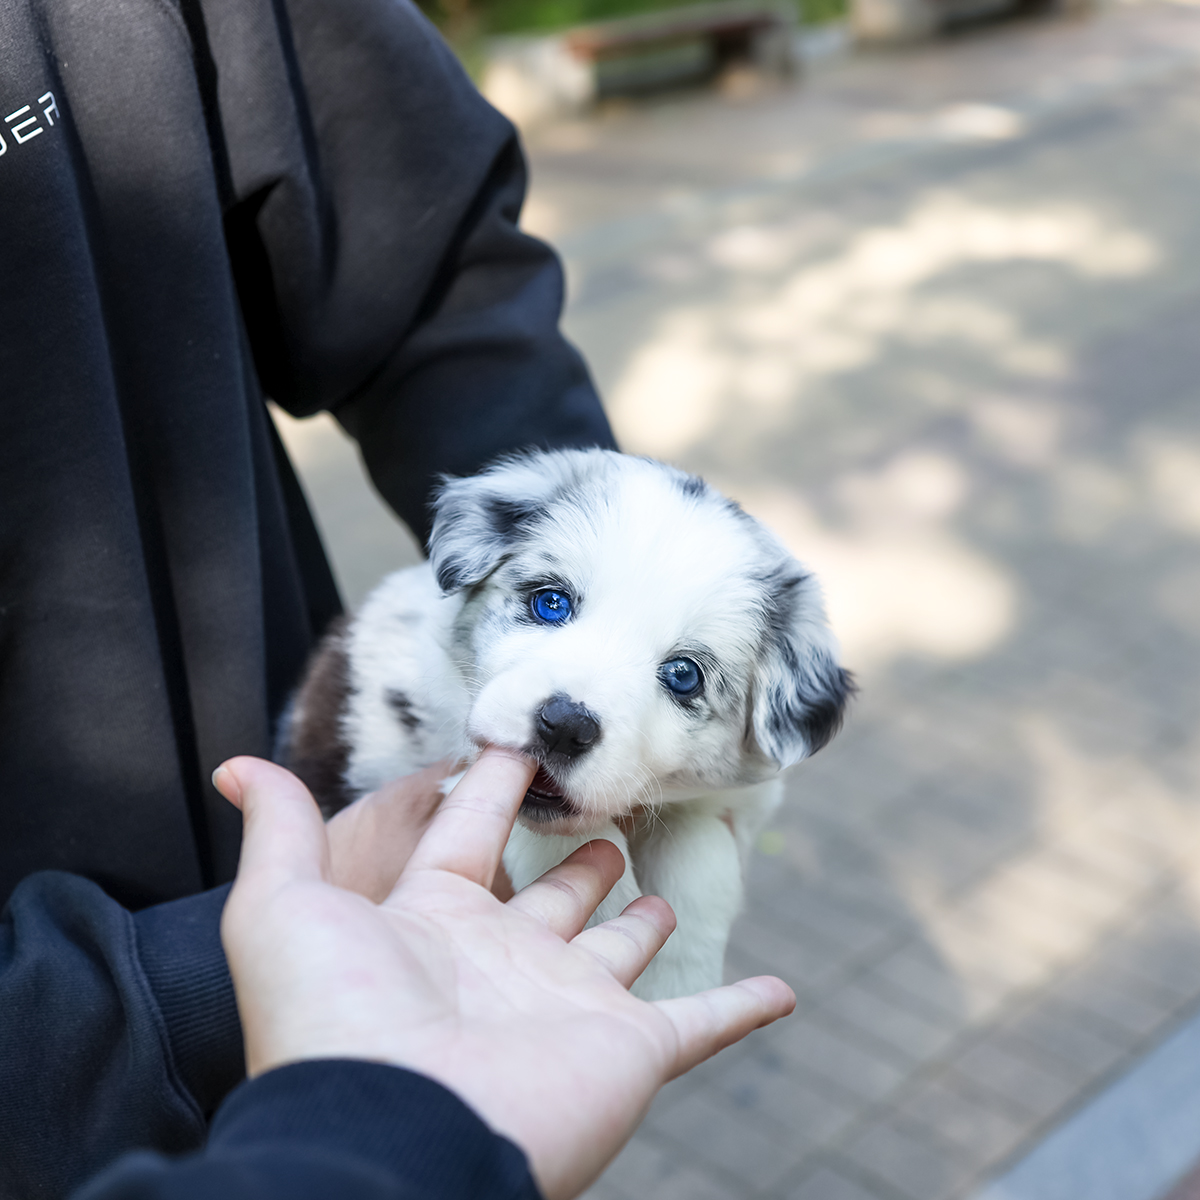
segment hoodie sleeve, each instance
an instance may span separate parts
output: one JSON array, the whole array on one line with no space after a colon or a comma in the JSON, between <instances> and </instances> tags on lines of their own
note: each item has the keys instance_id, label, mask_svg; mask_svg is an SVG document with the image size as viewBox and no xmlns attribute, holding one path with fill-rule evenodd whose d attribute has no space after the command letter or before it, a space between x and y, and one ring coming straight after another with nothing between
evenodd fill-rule
<instances>
[{"instance_id":1,"label":"hoodie sleeve","mask_svg":"<svg viewBox=\"0 0 1200 1200\"><path fill-rule=\"evenodd\" d=\"M423 537L428 533L427 496L438 472L468 473L499 453L526 446L614 445L586 366L557 328L563 300L563 272L551 249L517 229L527 177L514 127L483 100L437 33L407 0L203 0L202 48L211 58L230 193L227 223L232 261L259 373L268 395L297 416L330 409L357 440L375 483L392 507Z\"/></svg>"},{"instance_id":2,"label":"hoodie sleeve","mask_svg":"<svg viewBox=\"0 0 1200 1200\"><path fill-rule=\"evenodd\" d=\"M91 882L65 873L43 872L20 884L0 918L0 1035L0 1196L61 1197L128 1150L145 1145L180 1153L201 1145L209 1113L242 1076L242 1044L232 987L219 939L219 921L227 887L131 915Z\"/></svg>"},{"instance_id":3,"label":"hoodie sleeve","mask_svg":"<svg viewBox=\"0 0 1200 1200\"><path fill-rule=\"evenodd\" d=\"M390 1066L360 1061L329 1060L292 1064L264 1074L235 1091L218 1112L207 1146L201 1153L174 1161L146 1152L128 1156L76 1195L75 1200L329 1200L540 1200L524 1155L516 1146L493 1132L456 1096L426 1077Z\"/></svg>"}]
</instances>

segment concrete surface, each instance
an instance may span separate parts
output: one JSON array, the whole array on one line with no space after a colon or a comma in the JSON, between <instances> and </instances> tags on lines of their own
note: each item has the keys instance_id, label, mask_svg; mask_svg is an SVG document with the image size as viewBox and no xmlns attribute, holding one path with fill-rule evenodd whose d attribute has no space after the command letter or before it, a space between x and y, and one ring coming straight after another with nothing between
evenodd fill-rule
<instances>
[{"instance_id":1,"label":"concrete surface","mask_svg":"<svg viewBox=\"0 0 1200 1200\"><path fill-rule=\"evenodd\" d=\"M1200 154L1200 8L1149 4L1112 8L1091 19L1018 22L901 53L860 56L787 89L733 78L725 89L603 111L597 119L540 131L530 145L535 183L527 220L565 248L572 287L568 329L591 359L624 446L697 469L765 519L825 580L833 621L864 690L843 735L791 778L789 801L752 864L748 904L728 957L729 975L778 972L801 994L799 1013L669 1086L589 1200L935 1200L967 1196L1006 1171L1200 1010ZM409 554L350 475L353 455L319 426L288 427L351 594Z\"/></svg>"},{"instance_id":2,"label":"concrete surface","mask_svg":"<svg viewBox=\"0 0 1200 1200\"><path fill-rule=\"evenodd\" d=\"M975 1200L1158 1200L1193 1166L1200 1137L1200 1021L1193 1019L1048 1136L1024 1158L978 1194Z\"/></svg>"}]
</instances>

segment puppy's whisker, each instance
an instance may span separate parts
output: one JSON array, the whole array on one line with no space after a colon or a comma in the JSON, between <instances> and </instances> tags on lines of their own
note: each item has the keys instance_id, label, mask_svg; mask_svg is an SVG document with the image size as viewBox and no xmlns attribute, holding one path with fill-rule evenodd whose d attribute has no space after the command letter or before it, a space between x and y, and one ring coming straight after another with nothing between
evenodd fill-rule
<instances>
[{"instance_id":1,"label":"puppy's whisker","mask_svg":"<svg viewBox=\"0 0 1200 1200\"><path fill-rule=\"evenodd\" d=\"M636 793L642 801L643 806L648 807L653 813L663 805L663 795L661 782L653 772L643 764L634 764L633 774L635 779L640 779Z\"/></svg>"},{"instance_id":2,"label":"puppy's whisker","mask_svg":"<svg viewBox=\"0 0 1200 1200\"><path fill-rule=\"evenodd\" d=\"M661 827L665 835L673 839L673 834L661 814L661 809L663 805L663 796L661 782L647 768L642 768L649 782L657 793L657 803L650 802L644 806L649 815L651 831Z\"/></svg>"}]
</instances>

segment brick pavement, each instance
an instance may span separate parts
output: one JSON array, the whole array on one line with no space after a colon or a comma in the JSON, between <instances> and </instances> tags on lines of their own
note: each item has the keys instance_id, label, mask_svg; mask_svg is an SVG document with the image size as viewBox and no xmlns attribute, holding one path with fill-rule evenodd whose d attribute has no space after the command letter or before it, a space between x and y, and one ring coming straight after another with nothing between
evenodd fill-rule
<instances>
[{"instance_id":1,"label":"brick pavement","mask_svg":"<svg viewBox=\"0 0 1200 1200\"><path fill-rule=\"evenodd\" d=\"M588 1195L592 1200L936 1200L965 1197L1200 1008L1200 226L1200 9L1152 4L1114 8L1092 20L1019 23L902 54L866 56L801 85L728 102L706 95L671 98L536 135L531 222L561 238L573 286L568 328L592 361L625 447L671 458L707 475L765 518L826 581L832 618L864 690L842 737L790 777L789 799L752 862L748 900L728 957L729 975L778 972L798 989L799 1011L664 1089L637 1136ZM345 448L289 428L332 540L346 518Z\"/></svg>"}]
</instances>

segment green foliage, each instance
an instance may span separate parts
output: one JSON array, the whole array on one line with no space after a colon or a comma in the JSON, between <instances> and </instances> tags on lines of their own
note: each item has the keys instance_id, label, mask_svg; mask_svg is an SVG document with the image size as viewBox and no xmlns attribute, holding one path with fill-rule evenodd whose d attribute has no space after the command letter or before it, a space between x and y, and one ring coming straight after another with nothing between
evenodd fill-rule
<instances>
[{"instance_id":1,"label":"green foliage","mask_svg":"<svg viewBox=\"0 0 1200 1200\"><path fill-rule=\"evenodd\" d=\"M456 46L488 35L522 33L548 33L578 25L653 11L660 11L692 4L697 0L419 0L425 12ZM804 24L815 24L845 17L848 0L793 0Z\"/></svg>"},{"instance_id":2,"label":"green foliage","mask_svg":"<svg viewBox=\"0 0 1200 1200\"><path fill-rule=\"evenodd\" d=\"M848 0L799 0L799 7L803 24L808 25L816 25L838 20L845 20L848 16Z\"/></svg>"}]
</instances>

